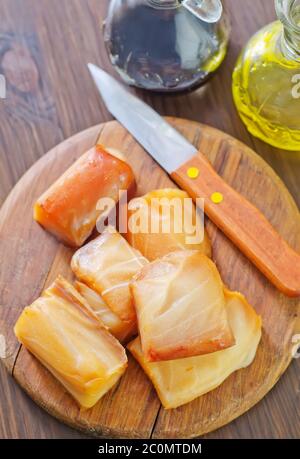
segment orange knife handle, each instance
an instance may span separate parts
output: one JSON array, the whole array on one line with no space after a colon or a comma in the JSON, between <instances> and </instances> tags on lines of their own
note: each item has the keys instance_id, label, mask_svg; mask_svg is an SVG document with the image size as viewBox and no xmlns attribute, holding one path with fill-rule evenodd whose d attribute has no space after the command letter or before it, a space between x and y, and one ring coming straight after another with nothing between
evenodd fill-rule
<instances>
[{"instance_id":1,"label":"orange knife handle","mask_svg":"<svg viewBox=\"0 0 300 459\"><path fill-rule=\"evenodd\" d=\"M195 200L197 198L204 198L205 212L210 219L255 265L277 288L287 295L293 297L300 296L300 255L293 250L277 232L261 212L246 199L228 185L217 173L204 155L201 152L171 174L172 179ZM214 203L212 197L215 192L220 193L219 197L224 198L220 203Z\"/></svg>"}]
</instances>

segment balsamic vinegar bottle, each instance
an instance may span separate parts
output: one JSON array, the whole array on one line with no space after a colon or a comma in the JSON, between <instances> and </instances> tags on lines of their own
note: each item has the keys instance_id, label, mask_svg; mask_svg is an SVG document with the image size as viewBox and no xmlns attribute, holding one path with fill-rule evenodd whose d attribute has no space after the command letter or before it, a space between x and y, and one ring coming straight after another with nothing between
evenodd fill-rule
<instances>
[{"instance_id":1,"label":"balsamic vinegar bottle","mask_svg":"<svg viewBox=\"0 0 300 459\"><path fill-rule=\"evenodd\" d=\"M112 0L105 23L104 38L111 61L126 83L149 90L163 92L179 92L200 86L218 69L226 54L230 31L229 23L219 0Z\"/></svg>"}]
</instances>

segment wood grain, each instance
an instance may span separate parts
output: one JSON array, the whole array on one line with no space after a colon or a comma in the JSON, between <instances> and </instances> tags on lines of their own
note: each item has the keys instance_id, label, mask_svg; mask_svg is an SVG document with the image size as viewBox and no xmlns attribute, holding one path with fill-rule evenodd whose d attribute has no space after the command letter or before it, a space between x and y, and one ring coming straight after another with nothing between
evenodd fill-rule
<instances>
[{"instance_id":1,"label":"wood grain","mask_svg":"<svg viewBox=\"0 0 300 459\"><path fill-rule=\"evenodd\" d=\"M178 409L166 411L161 406L152 386L136 362L131 357L129 368L119 384L111 391L91 410L81 410L63 388L35 358L22 347L19 352L13 355L13 375L26 392L41 406L60 420L87 433L103 437L156 438L187 438L205 434L229 422L253 406L273 387L292 359L292 337L297 332L296 319L300 301L288 299L273 287L239 251L212 223L208 222L207 227L212 240L213 256L227 286L232 290L240 290L263 318L263 337L254 364L248 368L235 373L214 391ZM25 220L34 238L24 242L19 237L20 228L10 229L10 234L14 234L14 244L9 245L12 260L8 268L2 270L13 297L14 281L11 272L20 272L19 265L23 268L24 260L34 260L38 255L39 241L43 235L43 262L46 274L43 284L33 269L26 283L35 286L36 296L60 273L72 280L69 264L73 251L65 247L44 231L26 213L40 193L48 187L50 179L55 179L68 166L97 141L102 144L122 151L133 168L137 181L139 196L151 190L175 185L166 174L142 149L123 127L115 121L90 129L66 141L51 151L29 170L11 194L0 215L4 228L18 217L20 207L25 209ZM296 250L300 250L300 218L297 207L284 185L264 161L249 148L227 135L213 128L182 119L169 118L170 122L176 127L205 154L219 173L235 188L267 214L272 224ZM3 302L5 314L3 322L11 348L18 349L17 343L10 333L13 324L23 307L21 303L12 309ZM19 255L19 243L22 248L26 243L36 247L32 257L29 250ZM4 233L3 244L10 241Z\"/></svg>"},{"instance_id":2,"label":"wood grain","mask_svg":"<svg viewBox=\"0 0 300 459\"><path fill-rule=\"evenodd\" d=\"M28 49L39 72L38 88L32 92L22 93L9 83L6 100L0 100L0 205L13 186L29 167L48 150L62 140L84 129L111 118L98 96L84 64L90 60L113 73L105 51L100 25L105 17L108 0L86 0L83 4L81 0L0 0L0 73L4 73L2 62L3 56L16 42ZM300 152L286 152L269 146L249 135L236 113L231 96L231 75L238 53L251 35L261 27L275 18L274 0L245 0L238 2L234 0L223 0L230 15L232 24L231 44L225 62L214 78L203 88L190 94L163 97L138 91L139 96L149 103L161 114L179 116L212 125L229 133L253 148L272 166L283 180L300 207ZM299 438L300 426L299 408L300 398L299 381L300 359L296 359L272 391L253 409L237 420L209 435L208 438ZM0 438L76 438L80 435L61 424L36 406L12 380L4 369L0 367L0 377L2 392L0 399ZM22 79L28 80L25 72L16 59L14 65L17 71L21 68ZM0 294L6 286L0 285Z\"/></svg>"}]
</instances>

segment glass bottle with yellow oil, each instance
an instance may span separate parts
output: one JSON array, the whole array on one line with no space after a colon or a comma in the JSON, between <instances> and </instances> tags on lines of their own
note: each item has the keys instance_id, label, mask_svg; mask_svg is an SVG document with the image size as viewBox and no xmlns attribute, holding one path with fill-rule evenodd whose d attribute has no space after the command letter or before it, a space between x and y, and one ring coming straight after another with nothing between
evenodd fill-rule
<instances>
[{"instance_id":1,"label":"glass bottle with yellow oil","mask_svg":"<svg viewBox=\"0 0 300 459\"><path fill-rule=\"evenodd\" d=\"M279 20L268 25L252 37L240 55L233 74L233 95L236 106L241 117L251 134L274 146L288 150L300 150L300 0L275 0L276 9Z\"/></svg>"}]
</instances>

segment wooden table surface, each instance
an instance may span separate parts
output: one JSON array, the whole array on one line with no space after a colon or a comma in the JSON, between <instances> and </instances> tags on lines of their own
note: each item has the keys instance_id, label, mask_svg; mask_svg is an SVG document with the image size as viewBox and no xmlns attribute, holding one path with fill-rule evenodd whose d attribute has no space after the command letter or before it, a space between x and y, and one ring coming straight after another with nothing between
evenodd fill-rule
<instances>
[{"instance_id":1,"label":"wooden table surface","mask_svg":"<svg viewBox=\"0 0 300 459\"><path fill-rule=\"evenodd\" d=\"M106 14L108 0L0 0L0 73L7 77L7 98L0 101L0 206L19 178L37 159L62 140L86 128L111 118L97 94L85 64L92 61L107 70L113 72L104 47L100 25ZM162 115L171 115L200 121L219 128L241 140L256 150L275 170L285 182L300 208L300 152L285 152L271 147L252 137L246 130L235 111L231 94L231 76L235 61L241 48L255 31L275 18L274 0L224 0L225 5L230 14L233 28L230 49L225 62L215 77L206 87L188 95L166 96L138 93ZM207 438L298 438L300 434L300 382L299 377L300 359L295 359L273 390L253 409L227 426L208 435ZM34 404L21 390L0 363L0 384L2 389L0 396L0 438L84 438L81 434L59 423ZM10 261L0 260L0 266Z\"/></svg>"}]
</instances>

